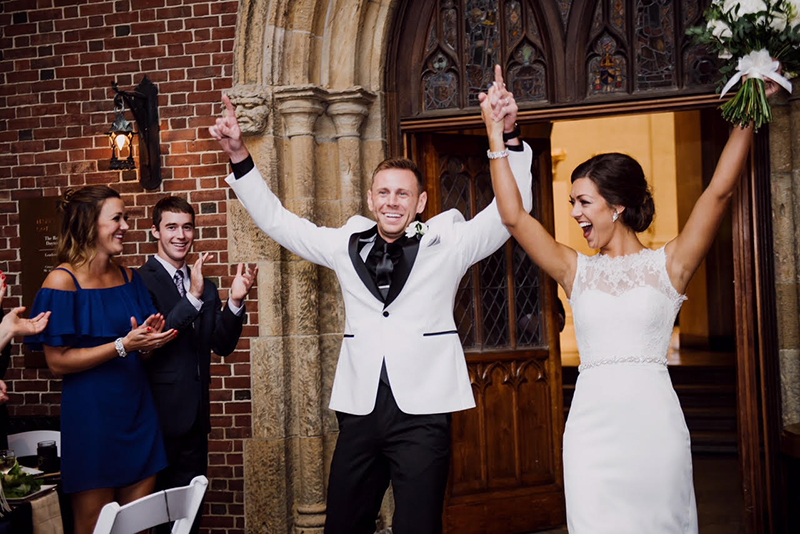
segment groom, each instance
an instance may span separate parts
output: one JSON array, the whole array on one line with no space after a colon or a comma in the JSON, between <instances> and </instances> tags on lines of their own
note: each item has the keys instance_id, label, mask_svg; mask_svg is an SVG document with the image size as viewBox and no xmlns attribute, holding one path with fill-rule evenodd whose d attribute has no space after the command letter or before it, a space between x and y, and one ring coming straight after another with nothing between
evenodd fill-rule
<instances>
[{"instance_id":1,"label":"groom","mask_svg":"<svg viewBox=\"0 0 800 534\"><path fill-rule=\"evenodd\" d=\"M425 208L427 198L421 173L412 161L400 158L388 159L376 167L367 196L368 206L378 223L356 214L341 228L322 228L287 211L265 182L245 146L230 99L223 97L228 113L209 130L230 158L233 172L226 180L257 224L265 233L299 257L334 270L341 284L346 314L343 339L329 407L336 411L340 431L330 470L325 534L372 534L387 484L392 483L395 501L394 534L433 534L441 532L443 505L450 459L450 413L475 406L463 350L456 329L452 308L459 282L470 266L495 252L509 237L494 202L467 222L456 209L441 213L424 224L414 220ZM495 157L508 157L527 209L531 209L531 149L519 141L515 121L517 108L510 93L503 90L496 109L508 132L509 151L491 153Z\"/></svg>"}]
</instances>

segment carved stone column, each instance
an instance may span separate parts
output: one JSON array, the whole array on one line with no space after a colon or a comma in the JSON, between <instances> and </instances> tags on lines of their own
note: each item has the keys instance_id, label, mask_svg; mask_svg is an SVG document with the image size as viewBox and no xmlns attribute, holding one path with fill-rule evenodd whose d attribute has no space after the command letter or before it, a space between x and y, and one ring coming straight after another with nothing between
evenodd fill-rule
<instances>
[{"instance_id":1,"label":"carved stone column","mask_svg":"<svg viewBox=\"0 0 800 534\"><path fill-rule=\"evenodd\" d=\"M285 325L287 375L291 383L287 439L290 451L288 471L294 499L294 531L298 534L322 533L325 516L324 449L322 435L321 379L321 357L319 341L318 306L318 275L316 266L287 253L284 266L286 302ZM314 124L324 110L323 103L324 91L315 86L278 87L274 93L289 141L288 183L284 184L285 205L288 209L302 217L314 220L315 204L314 169Z\"/></svg>"},{"instance_id":2,"label":"carved stone column","mask_svg":"<svg viewBox=\"0 0 800 534\"><path fill-rule=\"evenodd\" d=\"M340 176L341 223L353 215L361 213L362 202L361 179L361 156L360 149L361 145L360 134L362 124L369 111L369 106L376 96L360 87L356 87L346 90L329 92L327 113L333 121L335 127L339 160Z\"/></svg>"},{"instance_id":3,"label":"carved stone column","mask_svg":"<svg viewBox=\"0 0 800 534\"><path fill-rule=\"evenodd\" d=\"M770 161L773 217L773 235L776 293L778 316L778 325L782 411L783 425L800 422L800 244L797 233L797 227L800 222L800 146L800 84L795 83L791 96L781 91L771 99L774 117L769 129L770 139Z\"/></svg>"}]
</instances>

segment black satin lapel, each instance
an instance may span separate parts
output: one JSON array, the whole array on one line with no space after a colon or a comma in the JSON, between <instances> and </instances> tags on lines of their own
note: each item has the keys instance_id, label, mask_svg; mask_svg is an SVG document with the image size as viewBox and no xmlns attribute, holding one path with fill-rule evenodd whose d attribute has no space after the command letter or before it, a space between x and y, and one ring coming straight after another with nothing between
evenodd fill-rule
<instances>
[{"instance_id":1,"label":"black satin lapel","mask_svg":"<svg viewBox=\"0 0 800 534\"><path fill-rule=\"evenodd\" d=\"M377 230L377 226L366 231L352 234L350 237L348 248L351 261L359 277L367 288L379 301L383 302L383 298L375 282L372 278L367 268L358 251L358 247L359 239L364 239L369 238L376 234Z\"/></svg>"},{"instance_id":2,"label":"black satin lapel","mask_svg":"<svg viewBox=\"0 0 800 534\"><path fill-rule=\"evenodd\" d=\"M414 264L418 252L420 241L419 237L418 238L407 239L403 246L403 254L392 272L392 282L388 292L385 307L392 303L402 290L409 276Z\"/></svg>"}]
</instances>

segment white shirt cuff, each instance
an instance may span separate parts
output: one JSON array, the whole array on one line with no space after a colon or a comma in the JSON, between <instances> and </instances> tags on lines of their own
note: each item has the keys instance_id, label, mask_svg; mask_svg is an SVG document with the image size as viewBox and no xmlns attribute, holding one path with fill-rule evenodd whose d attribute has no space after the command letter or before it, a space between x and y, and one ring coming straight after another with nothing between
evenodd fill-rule
<instances>
[{"instance_id":1,"label":"white shirt cuff","mask_svg":"<svg viewBox=\"0 0 800 534\"><path fill-rule=\"evenodd\" d=\"M202 307L203 302L192 295L191 293L187 292L186 295L190 303L194 306L197 311L200 311Z\"/></svg>"},{"instance_id":2,"label":"white shirt cuff","mask_svg":"<svg viewBox=\"0 0 800 534\"><path fill-rule=\"evenodd\" d=\"M241 306L237 307L233 305L231 300L229 298L228 301L228 306L231 311L237 316L241 316L244 310L244 301Z\"/></svg>"}]
</instances>

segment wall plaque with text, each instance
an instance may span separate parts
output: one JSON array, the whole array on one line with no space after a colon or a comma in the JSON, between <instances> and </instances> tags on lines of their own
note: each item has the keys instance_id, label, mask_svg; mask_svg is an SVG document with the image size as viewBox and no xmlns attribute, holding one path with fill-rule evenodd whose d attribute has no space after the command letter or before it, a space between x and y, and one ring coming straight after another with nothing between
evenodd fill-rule
<instances>
[{"instance_id":1,"label":"wall plaque with text","mask_svg":"<svg viewBox=\"0 0 800 534\"><path fill-rule=\"evenodd\" d=\"M20 282L22 289L22 304L30 310L36 295L44 280L57 264L56 253L61 222L61 217L56 207L60 197L34 197L19 199L19 223L21 243L20 250L21 267ZM43 353L32 352L23 344L25 367L46 367Z\"/></svg>"}]
</instances>

